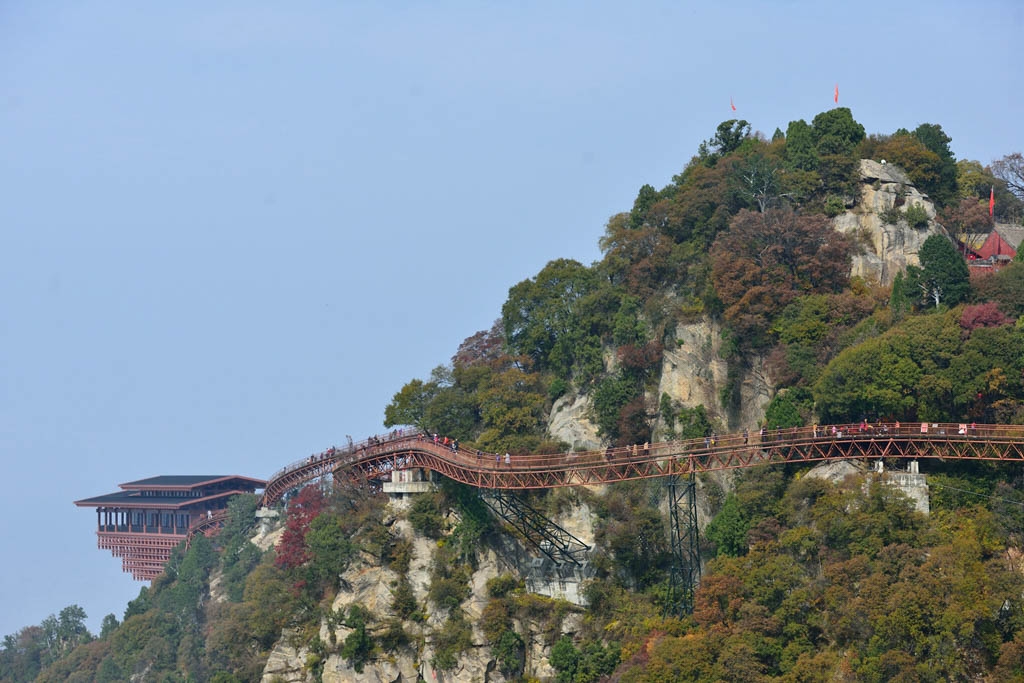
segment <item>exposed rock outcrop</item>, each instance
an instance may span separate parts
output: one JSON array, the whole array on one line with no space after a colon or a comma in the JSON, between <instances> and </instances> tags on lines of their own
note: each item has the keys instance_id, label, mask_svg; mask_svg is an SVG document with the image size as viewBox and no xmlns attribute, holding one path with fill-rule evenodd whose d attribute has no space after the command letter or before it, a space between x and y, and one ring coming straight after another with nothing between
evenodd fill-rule
<instances>
[{"instance_id":1,"label":"exposed rock outcrop","mask_svg":"<svg viewBox=\"0 0 1024 683\"><path fill-rule=\"evenodd\" d=\"M285 631L272 650L264 668L262 683L309 683L313 682L313 676L305 667L308 651L296 647L291 643L296 633Z\"/></svg>"},{"instance_id":2,"label":"exposed rock outcrop","mask_svg":"<svg viewBox=\"0 0 1024 683\"><path fill-rule=\"evenodd\" d=\"M561 440L570 445L571 449L575 451L595 450L601 448L601 440L598 434L598 428L589 418L591 403L589 396L565 395L556 400L553 404L549 418L548 431L553 438Z\"/></svg>"},{"instance_id":3,"label":"exposed rock outcrop","mask_svg":"<svg viewBox=\"0 0 1024 683\"><path fill-rule=\"evenodd\" d=\"M677 345L674 349L665 348L657 399L664 393L683 406L690 408L703 405L710 419L718 422L731 431L744 428L755 429L775 389L767 379L763 358L757 354L748 356L743 367L734 370L740 394L737 411L731 415L722 408L721 393L729 382L729 363L721 357L721 349L723 342L719 323L704 321L677 325L675 337ZM657 426L655 439L661 438L666 426L662 418Z\"/></svg>"},{"instance_id":4,"label":"exposed rock outcrop","mask_svg":"<svg viewBox=\"0 0 1024 683\"><path fill-rule=\"evenodd\" d=\"M506 572L524 576L530 571L530 556L520 547L508 554L501 549L480 549L475 570L469 580L470 594L460 607L473 630L471 647L459 654L456 668L446 671L434 670L432 664L435 654L434 638L447 621L447 611L436 611L428 599L433 555L439 544L416 533L406 519L396 519L391 526L393 534L412 542L412 555L406 577L426 615L423 621L402 621L402 627L407 636L407 643L389 652L376 651L359 673L337 651L353 630L344 626L330 627L326 620L320 624L319 637L331 653L324 657L320 679L325 683L339 683L358 680L379 683L413 683L419 680L474 683L502 683L507 680L502 673L480 624L490 599L487 588L488 581ZM348 611L352 605L358 605L370 615L367 630L376 641L383 635L392 616L391 605L399 576L368 553L360 553L340 577L340 589L331 606L335 613ZM296 647L297 633L286 632L272 650L263 673L262 683L306 683L315 679L309 665L311 652L306 646ZM525 650L525 677L540 680L552 680L555 674L548 661L551 645L548 636L550 625L528 619L516 619L515 627L523 641ZM572 507L561 521L589 543L593 543L593 526L589 509L585 505ZM569 609L559 629L559 633L572 633L579 629L579 615ZM409 505L409 498L392 500L389 515L397 515ZM515 547L518 543L508 535L508 544Z\"/></svg>"},{"instance_id":5,"label":"exposed rock outcrop","mask_svg":"<svg viewBox=\"0 0 1024 683\"><path fill-rule=\"evenodd\" d=\"M851 271L851 276L858 276L870 283L885 286L891 285L896 274L910 265L919 265L918 252L924 241L932 234L942 234L943 230L935 221L936 214L934 204L914 186L904 171L895 166L864 159L860 161L860 195L853 208L833 218L833 226L837 231L852 236L862 249L854 255ZM902 217L894 223L887 223L882 217L895 208L903 210L911 206L919 206L925 211L928 221L926 227L912 227Z\"/></svg>"}]
</instances>

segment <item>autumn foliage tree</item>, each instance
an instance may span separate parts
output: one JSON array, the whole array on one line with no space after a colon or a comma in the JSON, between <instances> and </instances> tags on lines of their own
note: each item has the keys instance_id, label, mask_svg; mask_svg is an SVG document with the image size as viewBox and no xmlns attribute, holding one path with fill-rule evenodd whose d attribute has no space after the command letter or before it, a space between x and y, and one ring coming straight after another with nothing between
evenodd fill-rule
<instances>
[{"instance_id":1,"label":"autumn foliage tree","mask_svg":"<svg viewBox=\"0 0 1024 683\"><path fill-rule=\"evenodd\" d=\"M787 210L771 209L762 214L742 210L731 222L729 230L718 237L711 250L713 279L717 293L724 307L724 317L734 329L744 347L763 347L770 341L768 331L772 320L797 296L802 294L839 292L846 283L849 270L850 246L846 237L834 231L828 219L820 215L803 215Z\"/></svg>"},{"instance_id":2,"label":"autumn foliage tree","mask_svg":"<svg viewBox=\"0 0 1024 683\"><path fill-rule=\"evenodd\" d=\"M1024 263L1014 262L997 273L979 279L975 288L978 301L997 301L1002 311L1014 319L1024 315ZM1024 249L1018 252L1018 260L1023 253Z\"/></svg>"},{"instance_id":3,"label":"autumn foliage tree","mask_svg":"<svg viewBox=\"0 0 1024 683\"><path fill-rule=\"evenodd\" d=\"M992 219L989 215L986 205L975 198L963 198L958 203L947 206L940 214L942 224L953 234L961 237L971 233L982 233L991 230L993 223Z\"/></svg>"},{"instance_id":4,"label":"autumn foliage tree","mask_svg":"<svg viewBox=\"0 0 1024 683\"><path fill-rule=\"evenodd\" d=\"M898 134L891 137L879 144L875 154L893 164L897 165L903 169L917 188L930 196L941 183L943 171L943 163L939 156L930 150L917 138L908 134Z\"/></svg>"},{"instance_id":5,"label":"autumn foliage tree","mask_svg":"<svg viewBox=\"0 0 1024 683\"><path fill-rule=\"evenodd\" d=\"M289 502L287 508L287 523L277 548L276 565L283 568L293 568L303 565L311 558L306 543L306 536L312 522L325 507L325 496L318 485L309 485L300 490Z\"/></svg>"},{"instance_id":6,"label":"autumn foliage tree","mask_svg":"<svg viewBox=\"0 0 1024 683\"><path fill-rule=\"evenodd\" d=\"M466 367L499 359L503 355L504 337L502 321L498 318L489 330L482 330L467 338L461 343L456 353L452 358L452 365Z\"/></svg>"},{"instance_id":7,"label":"autumn foliage tree","mask_svg":"<svg viewBox=\"0 0 1024 683\"><path fill-rule=\"evenodd\" d=\"M673 245L672 239L654 226L646 222L634 227L630 221L630 214L617 214L608 221L605 234L598 243L605 255L602 267L611 283L624 285L628 292L641 296L650 296L659 285L675 273L672 257Z\"/></svg>"},{"instance_id":8,"label":"autumn foliage tree","mask_svg":"<svg viewBox=\"0 0 1024 683\"><path fill-rule=\"evenodd\" d=\"M998 327L1013 323L1013 319L1004 314L1000 309L998 304L994 302L984 302L986 303L965 306L961 316L960 325L967 333L979 327Z\"/></svg>"}]
</instances>

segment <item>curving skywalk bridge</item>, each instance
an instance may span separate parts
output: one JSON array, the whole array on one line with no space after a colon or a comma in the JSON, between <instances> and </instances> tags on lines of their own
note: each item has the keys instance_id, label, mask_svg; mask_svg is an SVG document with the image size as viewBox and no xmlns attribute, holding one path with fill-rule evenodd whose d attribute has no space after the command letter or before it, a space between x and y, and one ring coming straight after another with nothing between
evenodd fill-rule
<instances>
[{"instance_id":1,"label":"curving skywalk bridge","mask_svg":"<svg viewBox=\"0 0 1024 683\"><path fill-rule=\"evenodd\" d=\"M809 463L836 460L895 458L1024 462L1024 426L986 425L955 423L862 423L858 425L831 425L738 433L699 439L642 444L592 451L518 455L497 454L455 447L412 428L400 429L341 448L334 447L285 466L269 478L261 503L265 507L275 506L288 492L327 477L377 489L402 470L425 469L481 490L483 501L545 556L565 587L567 577L586 578L592 570L586 557L590 548L512 493L521 490L594 485L641 479L667 478L672 562L666 610L680 614L692 611L694 591L699 582L701 564L697 534L695 478L696 473L745 468L768 464ZM197 533L210 533L226 519L226 509L190 528L189 541ZM541 593L551 587L547 579L527 576L528 588Z\"/></svg>"},{"instance_id":2,"label":"curving skywalk bridge","mask_svg":"<svg viewBox=\"0 0 1024 683\"><path fill-rule=\"evenodd\" d=\"M288 492L327 475L373 485L390 479L393 472L420 467L476 488L508 491L592 485L750 467L765 464L808 463L828 460L902 458L1024 462L1024 426L941 423L883 423L868 425L832 425L784 429L750 434L736 433L709 438L627 446L594 451L520 455L506 456L463 448L457 450L413 429L399 430L343 448L334 448L292 463L272 475L264 491L263 506L272 507Z\"/></svg>"}]
</instances>

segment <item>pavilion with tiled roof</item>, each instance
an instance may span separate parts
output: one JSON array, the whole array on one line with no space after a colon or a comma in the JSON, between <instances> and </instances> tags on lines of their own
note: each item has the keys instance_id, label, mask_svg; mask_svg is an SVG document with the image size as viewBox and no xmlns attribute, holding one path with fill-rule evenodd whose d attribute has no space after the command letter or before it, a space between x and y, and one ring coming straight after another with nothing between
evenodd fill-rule
<instances>
[{"instance_id":1,"label":"pavilion with tiled roof","mask_svg":"<svg viewBox=\"0 0 1024 683\"><path fill-rule=\"evenodd\" d=\"M122 568L137 580L151 580L161 573L174 547L187 537L190 529L219 511L226 509L229 497L243 493L252 493L267 486L265 481L236 475L163 475L121 484L121 491L76 501L78 507L96 507L98 546L111 551L114 556L122 558Z\"/></svg>"}]
</instances>

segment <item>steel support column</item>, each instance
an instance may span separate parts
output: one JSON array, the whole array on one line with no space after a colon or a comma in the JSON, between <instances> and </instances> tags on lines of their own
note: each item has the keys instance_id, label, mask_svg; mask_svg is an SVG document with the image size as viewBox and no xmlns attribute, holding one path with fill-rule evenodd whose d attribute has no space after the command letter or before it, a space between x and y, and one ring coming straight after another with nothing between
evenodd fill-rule
<instances>
[{"instance_id":1,"label":"steel support column","mask_svg":"<svg viewBox=\"0 0 1024 683\"><path fill-rule=\"evenodd\" d=\"M692 470L684 481L682 474L668 477L668 499L670 523L670 542L672 557L672 563L669 582L669 592L665 613L680 616L692 613L694 604L692 600L701 576L696 501L696 472Z\"/></svg>"}]
</instances>

